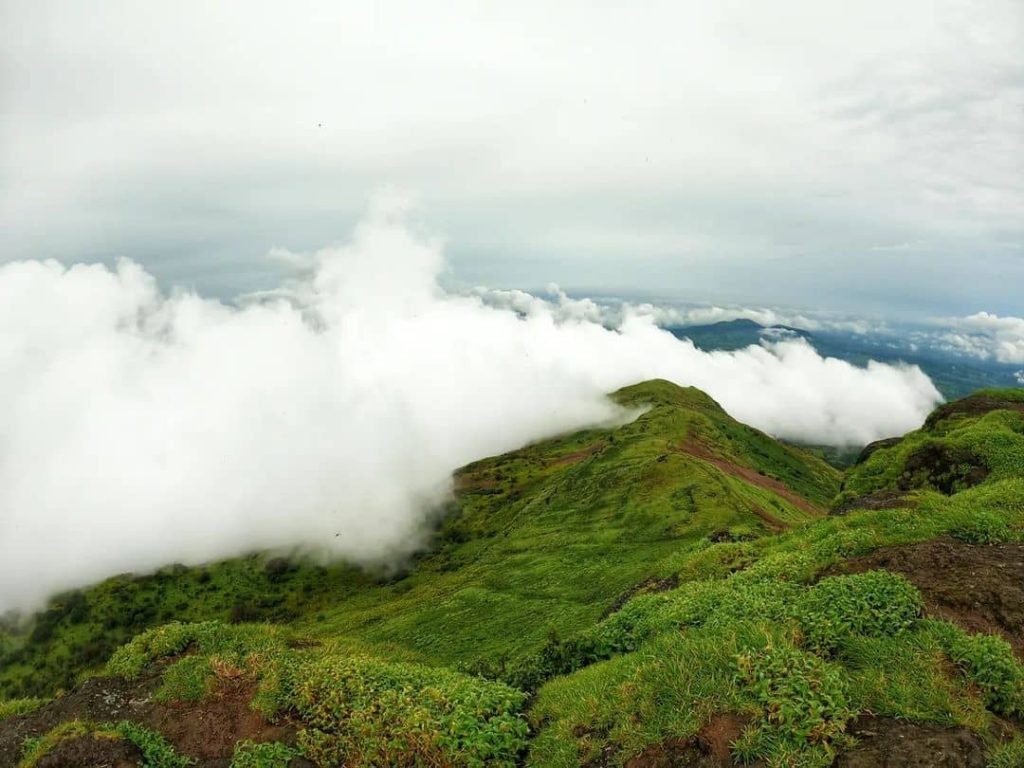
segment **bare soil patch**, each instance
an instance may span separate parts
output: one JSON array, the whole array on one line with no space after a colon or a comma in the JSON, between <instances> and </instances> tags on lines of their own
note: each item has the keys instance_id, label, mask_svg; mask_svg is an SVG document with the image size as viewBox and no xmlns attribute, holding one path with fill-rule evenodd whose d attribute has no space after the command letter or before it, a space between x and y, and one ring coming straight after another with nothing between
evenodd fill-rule
<instances>
[{"instance_id":1,"label":"bare soil patch","mask_svg":"<svg viewBox=\"0 0 1024 768\"><path fill-rule=\"evenodd\" d=\"M852 723L849 732L858 739L857 745L837 757L833 764L834 768L985 768L984 742L978 735L963 727L947 728L926 724L919 724L893 719L862 717Z\"/></svg>"},{"instance_id":2,"label":"bare soil patch","mask_svg":"<svg viewBox=\"0 0 1024 768\"><path fill-rule=\"evenodd\" d=\"M717 715L695 736L689 739L670 740L650 747L626 763L626 768L729 768L735 765L731 755L731 745L740 735L748 720L734 714Z\"/></svg>"},{"instance_id":3,"label":"bare soil patch","mask_svg":"<svg viewBox=\"0 0 1024 768\"><path fill-rule=\"evenodd\" d=\"M881 548L867 555L846 561L836 572L853 573L882 569L902 574L922 592L929 615L953 621L971 632L983 632L1001 635L1009 641L1019 656L1024 658L1024 544L973 545L946 537L916 544Z\"/></svg>"},{"instance_id":4,"label":"bare soil patch","mask_svg":"<svg viewBox=\"0 0 1024 768\"><path fill-rule=\"evenodd\" d=\"M870 510L895 509L899 508L912 509L917 507L917 501L903 491L881 490L843 503L833 508L829 513L834 516L842 516L855 509Z\"/></svg>"},{"instance_id":5,"label":"bare soil patch","mask_svg":"<svg viewBox=\"0 0 1024 768\"><path fill-rule=\"evenodd\" d=\"M118 678L98 678L87 681L70 693L55 700L33 713L0 721L0 768L13 768L19 760L25 738L43 735L60 723L75 719L100 723L131 720L159 732L182 754L195 759L197 768L214 768L228 765L236 743L241 740L294 742L296 729L292 723L271 723L249 708L253 692L252 684L239 680L224 681L218 691L209 699L198 703L157 703L151 697L159 683L158 674L153 675L131 682Z\"/></svg>"},{"instance_id":6,"label":"bare soil patch","mask_svg":"<svg viewBox=\"0 0 1024 768\"><path fill-rule=\"evenodd\" d=\"M88 735L65 740L39 761L38 768L138 768L144 765L142 753L134 744L126 741Z\"/></svg>"},{"instance_id":7,"label":"bare soil patch","mask_svg":"<svg viewBox=\"0 0 1024 768\"><path fill-rule=\"evenodd\" d=\"M690 441L686 445L678 446L679 450L709 463L725 473L754 485L770 491L784 499L797 508L815 516L823 515L823 510L791 489L780 481L761 474L752 468L741 466L726 460L711 453L707 447L696 441ZM785 522L772 518L778 526L787 527Z\"/></svg>"},{"instance_id":8,"label":"bare soil patch","mask_svg":"<svg viewBox=\"0 0 1024 768\"><path fill-rule=\"evenodd\" d=\"M623 592L602 614L602 618L606 618L618 611L632 598L640 594L663 592L676 588L679 584L678 573L664 578L651 577Z\"/></svg>"}]
</instances>

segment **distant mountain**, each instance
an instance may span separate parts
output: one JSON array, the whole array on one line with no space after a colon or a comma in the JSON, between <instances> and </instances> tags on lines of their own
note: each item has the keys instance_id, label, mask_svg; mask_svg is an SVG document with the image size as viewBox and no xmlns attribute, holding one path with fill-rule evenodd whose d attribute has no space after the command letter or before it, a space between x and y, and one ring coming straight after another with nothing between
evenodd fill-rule
<instances>
[{"instance_id":1,"label":"distant mountain","mask_svg":"<svg viewBox=\"0 0 1024 768\"><path fill-rule=\"evenodd\" d=\"M688 338L699 348L705 350L736 350L758 343L765 336L770 338L797 337L812 338L809 331L782 325L765 326L749 319L737 319L704 325L677 326L665 328L679 338Z\"/></svg>"},{"instance_id":2,"label":"distant mountain","mask_svg":"<svg viewBox=\"0 0 1024 768\"><path fill-rule=\"evenodd\" d=\"M896 334L863 333L826 329L811 331L783 325L764 326L747 318L704 325L676 326L665 328L679 338L689 338L699 349L732 351L768 340L776 340L787 337L803 337L823 355L841 359L857 365L864 365L871 360L889 363L904 362L918 366L929 375L946 400L964 397L978 390L989 388L1014 388L1023 385L1019 375L1020 366L967 357L920 344Z\"/></svg>"}]
</instances>

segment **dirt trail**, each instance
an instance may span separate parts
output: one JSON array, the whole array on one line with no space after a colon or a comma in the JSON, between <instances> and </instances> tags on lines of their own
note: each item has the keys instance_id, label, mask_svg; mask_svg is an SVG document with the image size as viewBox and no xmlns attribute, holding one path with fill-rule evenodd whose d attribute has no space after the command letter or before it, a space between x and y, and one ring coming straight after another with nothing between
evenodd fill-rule
<instances>
[{"instance_id":1,"label":"dirt trail","mask_svg":"<svg viewBox=\"0 0 1024 768\"><path fill-rule=\"evenodd\" d=\"M692 440L685 444L676 446L677 450L707 462L727 474L774 493L784 499L795 507L813 516L820 516L824 514L824 510L798 494L780 481L763 475L751 468L738 465L713 454L707 447L696 441ZM786 522L772 518L777 524L788 527Z\"/></svg>"},{"instance_id":2,"label":"dirt trail","mask_svg":"<svg viewBox=\"0 0 1024 768\"><path fill-rule=\"evenodd\" d=\"M971 632L983 632L1002 635L1011 643L1019 657L1024 658L1024 544L974 545L946 538L916 544L881 548L865 556L848 560L834 572L857 573L877 569L884 569L902 574L918 587L924 597L929 615L954 621Z\"/></svg>"}]
</instances>

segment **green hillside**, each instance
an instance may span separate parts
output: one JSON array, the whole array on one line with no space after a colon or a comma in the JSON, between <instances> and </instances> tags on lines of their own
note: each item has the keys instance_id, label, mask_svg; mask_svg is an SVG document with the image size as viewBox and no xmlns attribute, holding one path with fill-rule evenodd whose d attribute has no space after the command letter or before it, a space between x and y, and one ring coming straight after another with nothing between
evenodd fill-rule
<instances>
[{"instance_id":1,"label":"green hillside","mask_svg":"<svg viewBox=\"0 0 1024 768\"><path fill-rule=\"evenodd\" d=\"M376 574L258 555L199 568L170 567L145 577L123 576L59 598L28 628L9 627L0 644L0 687L13 701L0 705L0 765L73 764L78 755L117 744L128 764L272 766L279 765L457 765L616 766L693 765L866 766L909 749L922 761L889 764L935 765L935 749L955 757L946 765L1024 765L1024 743L1017 726L1024 707L1024 476L1024 398L998 390L941 407L918 433L868 449L844 476L815 457L734 421L706 394L656 380L622 390L613 397L640 414L626 426L576 433L472 464L456 473L456 493L429 549L398 572ZM198 728L217 722L218 739L196 738Z\"/></svg>"}]
</instances>

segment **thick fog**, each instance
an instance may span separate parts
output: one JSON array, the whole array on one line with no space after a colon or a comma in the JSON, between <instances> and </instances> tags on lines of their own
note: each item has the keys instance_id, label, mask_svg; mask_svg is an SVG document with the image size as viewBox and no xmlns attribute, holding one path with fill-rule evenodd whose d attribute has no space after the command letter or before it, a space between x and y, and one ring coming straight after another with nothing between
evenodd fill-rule
<instances>
[{"instance_id":1,"label":"thick fog","mask_svg":"<svg viewBox=\"0 0 1024 768\"><path fill-rule=\"evenodd\" d=\"M624 311L617 329L567 309L565 301L519 300L514 307L440 289L437 279L444 267L440 244L412 233L392 209L379 208L359 225L346 243L306 256L278 253L295 264L296 277L276 293L234 307L187 292L164 293L149 274L128 260L116 267L25 261L0 266L0 609L33 608L52 593L124 571L150 569L172 562L196 563L266 548L302 548L365 564L399 559L423 544L424 524L450 491L450 472L469 461L586 425L626 418L604 395L618 387L656 376L705 389L737 418L781 437L825 443L861 443L916 428L940 395L918 368L870 364L866 369L819 356L805 341L789 340L730 353L706 353L658 328L650 313Z\"/></svg>"}]
</instances>

